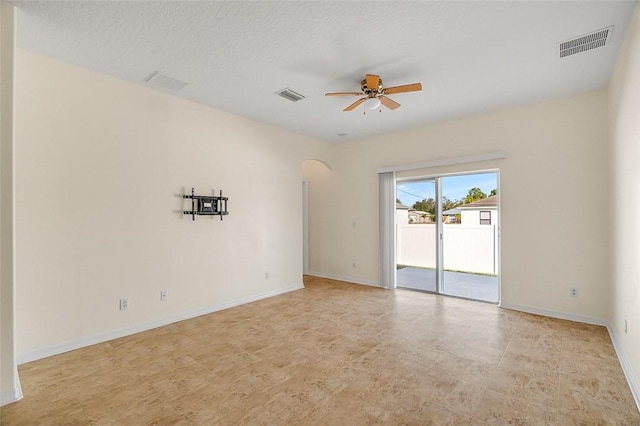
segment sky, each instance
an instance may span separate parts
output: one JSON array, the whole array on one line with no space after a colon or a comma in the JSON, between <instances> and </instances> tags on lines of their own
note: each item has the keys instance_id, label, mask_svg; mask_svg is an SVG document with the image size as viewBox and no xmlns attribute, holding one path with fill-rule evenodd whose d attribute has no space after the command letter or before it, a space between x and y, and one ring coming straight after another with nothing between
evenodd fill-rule
<instances>
[{"instance_id":1,"label":"sky","mask_svg":"<svg viewBox=\"0 0 640 426\"><path fill-rule=\"evenodd\" d=\"M497 188L497 173L483 173L478 174L455 176L448 176L442 178L443 195L452 200L457 200L466 196L469 190L474 187L479 187L482 191L488 195L492 190ZM416 202L429 198L435 198L435 181L421 180L423 181L411 181L397 182L396 191L397 196L404 205L411 206Z\"/></svg>"}]
</instances>

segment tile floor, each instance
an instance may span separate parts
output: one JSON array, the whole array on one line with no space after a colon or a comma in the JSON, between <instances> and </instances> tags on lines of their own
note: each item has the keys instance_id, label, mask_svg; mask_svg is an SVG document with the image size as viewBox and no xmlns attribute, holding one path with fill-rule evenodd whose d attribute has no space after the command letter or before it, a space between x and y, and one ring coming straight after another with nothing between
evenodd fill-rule
<instances>
[{"instance_id":1,"label":"tile floor","mask_svg":"<svg viewBox=\"0 0 640 426\"><path fill-rule=\"evenodd\" d=\"M558 320L501 309L493 305L404 290L389 291L306 276L305 289L26 364L19 367L25 399L1 408L1 425L168 425L172 424L353 425L385 424L398 425L450 424L457 425L515 424L520 425L640 425L640 416L605 328Z\"/></svg>"}]
</instances>

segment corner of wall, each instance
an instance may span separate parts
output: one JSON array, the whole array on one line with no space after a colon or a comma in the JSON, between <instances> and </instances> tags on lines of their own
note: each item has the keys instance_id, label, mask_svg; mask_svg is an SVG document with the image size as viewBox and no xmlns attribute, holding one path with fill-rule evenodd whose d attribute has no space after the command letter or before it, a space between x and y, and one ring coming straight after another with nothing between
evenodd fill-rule
<instances>
[{"instance_id":1,"label":"corner of wall","mask_svg":"<svg viewBox=\"0 0 640 426\"><path fill-rule=\"evenodd\" d=\"M0 405L17 401L23 396L16 366L15 315L15 272L14 215L14 113L15 107L14 96L15 78L16 14L14 6L0 2L0 130L0 259L0 312L1 316L0 327Z\"/></svg>"},{"instance_id":2,"label":"corner of wall","mask_svg":"<svg viewBox=\"0 0 640 426\"><path fill-rule=\"evenodd\" d=\"M609 83L608 96L609 133L608 138L609 188L609 233L610 237L609 256L610 263L609 275L610 289L609 320L609 330L613 343L637 404L640 409L640 314L637 307L640 303L640 284L638 277L640 270L637 260L640 255L640 224L637 219L640 214L640 201L637 196L637 189L640 185L640 172L637 166L637 159L640 154L640 124L636 113L640 108L640 3L637 3Z\"/></svg>"},{"instance_id":3,"label":"corner of wall","mask_svg":"<svg viewBox=\"0 0 640 426\"><path fill-rule=\"evenodd\" d=\"M638 408L640 411L640 382L628 357L619 339L615 329L609 321L606 326L612 341L616 353L626 379L630 387L631 392Z\"/></svg>"}]
</instances>

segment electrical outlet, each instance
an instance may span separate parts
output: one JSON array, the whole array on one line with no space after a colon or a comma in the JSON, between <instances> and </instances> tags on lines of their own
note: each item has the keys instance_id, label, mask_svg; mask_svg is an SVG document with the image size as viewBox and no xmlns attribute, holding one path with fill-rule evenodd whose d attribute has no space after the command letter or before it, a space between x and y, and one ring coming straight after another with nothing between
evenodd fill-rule
<instances>
[{"instance_id":1,"label":"electrical outlet","mask_svg":"<svg viewBox=\"0 0 640 426\"><path fill-rule=\"evenodd\" d=\"M160 300L163 301L167 301L168 299L168 291L166 290L162 290L160 296Z\"/></svg>"},{"instance_id":2,"label":"electrical outlet","mask_svg":"<svg viewBox=\"0 0 640 426\"><path fill-rule=\"evenodd\" d=\"M265 278L265 280L269 280L270 276L269 272L265 272L264 276Z\"/></svg>"},{"instance_id":3,"label":"electrical outlet","mask_svg":"<svg viewBox=\"0 0 640 426\"><path fill-rule=\"evenodd\" d=\"M120 298L120 305L119 303L120 310L127 310L128 306L128 300L126 298L122 298L121 300Z\"/></svg>"},{"instance_id":4,"label":"electrical outlet","mask_svg":"<svg viewBox=\"0 0 640 426\"><path fill-rule=\"evenodd\" d=\"M624 332L626 335L628 330L627 327L627 321L625 318L624 323Z\"/></svg>"},{"instance_id":5,"label":"electrical outlet","mask_svg":"<svg viewBox=\"0 0 640 426\"><path fill-rule=\"evenodd\" d=\"M572 297L576 297L577 299L578 295L578 289L576 288L570 288L570 296Z\"/></svg>"}]
</instances>

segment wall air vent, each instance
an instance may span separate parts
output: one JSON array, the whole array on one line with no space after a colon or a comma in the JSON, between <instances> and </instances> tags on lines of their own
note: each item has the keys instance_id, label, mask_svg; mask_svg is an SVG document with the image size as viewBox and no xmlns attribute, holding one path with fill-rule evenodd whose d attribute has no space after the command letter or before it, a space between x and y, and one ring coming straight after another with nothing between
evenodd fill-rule
<instances>
[{"instance_id":1,"label":"wall air vent","mask_svg":"<svg viewBox=\"0 0 640 426\"><path fill-rule=\"evenodd\" d=\"M610 39L614 27L610 26L576 38L559 43L559 57L561 58L601 47L606 45Z\"/></svg>"},{"instance_id":2,"label":"wall air vent","mask_svg":"<svg viewBox=\"0 0 640 426\"><path fill-rule=\"evenodd\" d=\"M288 88L286 88L274 93L280 96L293 102L296 102L305 98L306 97Z\"/></svg>"},{"instance_id":3,"label":"wall air vent","mask_svg":"<svg viewBox=\"0 0 640 426\"><path fill-rule=\"evenodd\" d=\"M190 83L169 76L159 71L152 73L145 81L151 85L159 88L167 90L176 92L180 90Z\"/></svg>"}]
</instances>

